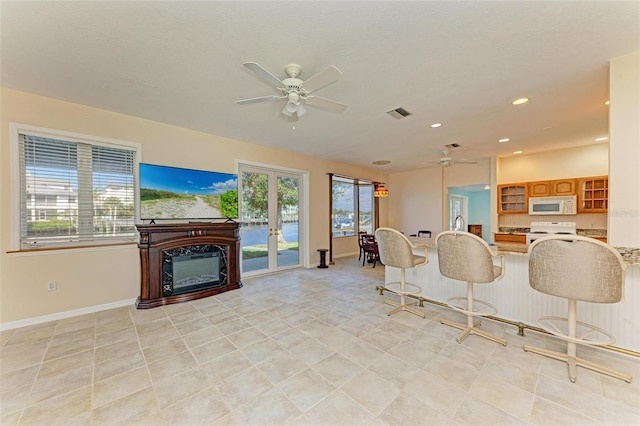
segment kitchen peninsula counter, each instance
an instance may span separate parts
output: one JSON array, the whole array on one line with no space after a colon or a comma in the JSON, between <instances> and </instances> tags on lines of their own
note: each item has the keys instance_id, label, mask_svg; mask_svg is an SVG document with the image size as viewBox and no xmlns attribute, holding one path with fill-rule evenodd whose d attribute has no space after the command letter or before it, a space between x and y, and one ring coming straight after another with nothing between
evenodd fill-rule
<instances>
[{"instance_id":1,"label":"kitchen peninsula counter","mask_svg":"<svg viewBox=\"0 0 640 426\"><path fill-rule=\"evenodd\" d=\"M529 258L526 245L520 244L500 244L492 247L497 255L504 255L505 265L505 276L494 283L477 285L474 289L474 297L492 304L498 309L497 318L537 328L537 319L543 316L552 316L567 317L567 303L565 299L549 296L534 290L529 286L528 266ZM617 248L625 260L627 266L626 271L625 292L623 301L613 304L578 303L578 319L609 331L617 339L613 346L640 354L640 312L637 308L637 302L640 298L640 248ZM460 297L466 295L466 283L443 277L439 271L435 238L428 239L424 238L409 237L413 243L427 246L429 261L424 267L406 270L406 280L422 287L422 292L417 295L429 300L444 303L451 297ZM391 267L385 267L385 283L400 281L400 269ZM424 249L416 249L415 254L423 253ZM499 264L497 257L494 263Z\"/></svg>"},{"instance_id":2,"label":"kitchen peninsula counter","mask_svg":"<svg viewBox=\"0 0 640 426\"><path fill-rule=\"evenodd\" d=\"M528 247L526 244L514 243L497 243L489 245L494 249L494 255L509 254L515 255L528 254ZM627 266L640 265L640 248L614 247L622 256ZM414 244L423 245L432 248L436 247L434 238L408 237Z\"/></svg>"}]
</instances>

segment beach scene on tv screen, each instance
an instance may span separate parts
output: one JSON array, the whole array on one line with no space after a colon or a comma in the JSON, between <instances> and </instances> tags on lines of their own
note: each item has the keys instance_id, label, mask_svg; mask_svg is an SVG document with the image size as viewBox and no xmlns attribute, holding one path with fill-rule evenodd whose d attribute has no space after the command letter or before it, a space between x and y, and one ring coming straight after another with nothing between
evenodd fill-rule
<instances>
[{"instance_id":1,"label":"beach scene on tv screen","mask_svg":"<svg viewBox=\"0 0 640 426\"><path fill-rule=\"evenodd\" d=\"M199 219L238 218L237 183L237 175L217 172L187 169L148 164L140 164L140 219Z\"/></svg>"}]
</instances>

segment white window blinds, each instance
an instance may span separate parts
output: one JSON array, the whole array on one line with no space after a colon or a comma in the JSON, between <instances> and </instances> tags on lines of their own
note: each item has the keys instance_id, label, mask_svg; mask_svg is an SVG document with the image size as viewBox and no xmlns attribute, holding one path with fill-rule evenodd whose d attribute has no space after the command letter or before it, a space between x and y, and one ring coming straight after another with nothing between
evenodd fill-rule
<instances>
[{"instance_id":1,"label":"white window blinds","mask_svg":"<svg viewBox=\"0 0 640 426\"><path fill-rule=\"evenodd\" d=\"M137 149L124 146L112 146L84 141L67 140L19 133L20 204L20 241L22 249L64 246L101 244L119 242L135 241L135 215L137 167Z\"/></svg>"}]
</instances>

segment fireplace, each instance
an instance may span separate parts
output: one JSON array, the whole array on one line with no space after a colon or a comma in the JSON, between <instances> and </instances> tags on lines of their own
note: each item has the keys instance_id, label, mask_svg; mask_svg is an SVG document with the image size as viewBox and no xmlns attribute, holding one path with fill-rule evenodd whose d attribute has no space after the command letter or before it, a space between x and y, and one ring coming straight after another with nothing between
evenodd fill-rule
<instances>
[{"instance_id":1,"label":"fireplace","mask_svg":"<svg viewBox=\"0 0 640 426\"><path fill-rule=\"evenodd\" d=\"M189 246L163 252L163 295L168 296L191 292L200 289L218 287L226 283L226 246L210 245L199 245L197 246Z\"/></svg>"},{"instance_id":2,"label":"fireplace","mask_svg":"<svg viewBox=\"0 0 640 426\"><path fill-rule=\"evenodd\" d=\"M239 267L239 224L235 222L223 223L200 223L157 225L136 225L140 233L141 281L141 292L136 304L138 310L205 297L225 291L241 287Z\"/></svg>"}]
</instances>

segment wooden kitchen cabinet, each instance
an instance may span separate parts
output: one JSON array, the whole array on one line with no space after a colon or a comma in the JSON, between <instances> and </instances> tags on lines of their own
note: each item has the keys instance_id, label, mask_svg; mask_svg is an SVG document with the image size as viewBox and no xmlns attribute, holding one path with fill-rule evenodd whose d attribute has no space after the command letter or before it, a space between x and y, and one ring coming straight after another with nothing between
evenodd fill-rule
<instances>
[{"instance_id":1,"label":"wooden kitchen cabinet","mask_svg":"<svg viewBox=\"0 0 640 426\"><path fill-rule=\"evenodd\" d=\"M565 196L576 195L576 179L560 179L558 180L528 182L529 197L561 196Z\"/></svg>"},{"instance_id":2,"label":"wooden kitchen cabinet","mask_svg":"<svg viewBox=\"0 0 640 426\"><path fill-rule=\"evenodd\" d=\"M550 195L557 196L565 196L576 195L576 179L561 179L559 180L553 180L550 185L552 194Z\"/></svg>"},{"instance_id":3,"label":"wooden kitchen cabinet","mask_svg":"<svg viewBox=\"0 0 640 426\"><path fill-rule=\"evenodd\" d=\"M528 187L526 183L519 183L517 184L508 184L498 185L498 214L524 213L528 213Z\"/></svg>"},{"instance_id":4,"label":"wooden kitchen cabinet","mask_svg":"<svg viewBox=\"0 0 640 426\"><path fill-rule=\"evenodd\" d=\"M578 213L603 213L608 211L608 176L599 176L597 177L582 178L578 180L578 185L579 189L578 194Z\"/></svg>"},{"instance_id":5,"label":"wooden kitchen cabinet","mask_svg":"<svg viewBox=\"0 0 640 426\"><path fill-rule=\"evenodd\" d=\"M535 182L531 182L528 184L529 196L532 197L538 197L549 196L551 192L551 188L550 181L539 181Z\"/></svg>"},{"instance_id":6,"label":"wooden kitchen cabinet","mask_svg":"<svg viewBox=\"0 0 640 426\"><path fill-rule=\"evenodd\" d=\"M480 224L476 224L478 225L468 225L468 232L473 234L481 238L482 238L482 225Z\"/></svg>"},{"instance_id":7,"label":"wooden kitchen cabinet","mask_svg":"<svg viewBox=\"0 0 640 426\"><path fill-rule=\"evenodd\" d=\"M494 238L495 243L517 243L526 244L526 234L507 234L495 233Z\"/></svg>"}]
</instances>

